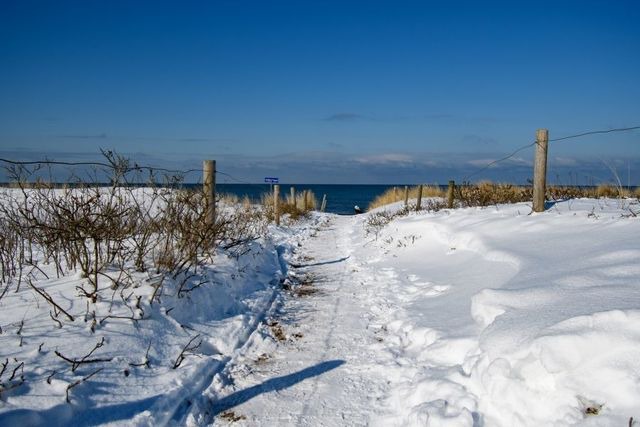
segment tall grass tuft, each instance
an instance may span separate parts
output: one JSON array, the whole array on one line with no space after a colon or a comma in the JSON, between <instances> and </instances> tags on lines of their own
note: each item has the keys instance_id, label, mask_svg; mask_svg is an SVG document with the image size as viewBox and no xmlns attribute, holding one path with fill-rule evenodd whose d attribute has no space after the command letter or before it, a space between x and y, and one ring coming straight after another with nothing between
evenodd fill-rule
<instances>
[{"instance_id":1,"label":"tall grass tuft","mask_svg":"<svg viewBox=\"0 0 640 427\"><path fill-rule=\"evenodd\" d=\"M514 203L531 201L533 190L531 186L521 186L503 183L495 183L488 181L481 181L476 184L457 186L454 195L457 206L467 207ZM635 197L640 198L640 186L633 191L618 185L602 184L595 188L589 187L561 186L547 186L546 193L546 200L562 200L578 198L622 198ZM395 187L387 190L376 198L369 206L369 210L404 200L404 187ZM435 186L424 186L423 191L423 197L444 197L444 191ZM409 199L416 198L418 186L410 188Z\"/></svg>"},{"instance_id":2,"label":"tall grass tuft","mask_svg":"<svg viewBox=\"0 0 640 427\"><path fill-rule=\"evenodd\" d=\"M600 184L595 190L595 196L599 198L618 198L629 197L631 196L630 192L626 189L621 187L608 184Z\"/></svg>"},{"instance_id":3,"label":"tall grass tuft","mask_svg":"<svg viewBox=\"0 0 640 427\"><path fill-rule=\"evenodd\" d=\"M383 193L375 198L368 206L368 210L370 210L393 203L405 200L405 191L404 187L393 187L388 189ZM423 198L444 197L445 193L440 187L433 185L423 186L422 196ZM409 187L409 199L415 199L418 195L418 186Z\"/></svg>"},{"instance_id":4,"label":"tall grass tuft","mask_svg":"<svg viewBox=\"0 0 640 427\"><path fill-rule=\"evenodd\" d=\"M317 209L318 203L316 196L311 190L306 190L296 194L296 198L295 203L292 201L290 195L281 195L279 199L279 210L281 215L288 215L289 219L296 220L307 215L311 211ZM261 199L261 203L264 208L268 220L274 220L274 195L272 192L262 194ZM306 193L306 203L305 200L305 191Z\"/></svg>"}]
</instances>

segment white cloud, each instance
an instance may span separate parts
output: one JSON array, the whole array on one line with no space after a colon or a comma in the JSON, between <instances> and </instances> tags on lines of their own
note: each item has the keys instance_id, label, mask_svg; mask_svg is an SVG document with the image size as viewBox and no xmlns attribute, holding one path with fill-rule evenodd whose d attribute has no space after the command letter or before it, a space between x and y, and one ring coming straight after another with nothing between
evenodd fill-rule
<instances>
[{"instance_id":1,"label":"white cloud","mask_svg":"<svg viewBox=\"0 0 640 427\"><path fill-rule=\"evenodd\" d=\"M578 165L578 161L577 160L573 158L560 157L556 157L552 159L552 163L556 166L574 166Z\"/></svg>"},{"instance_id":2,"label":"white cloud","mask_svg":"<svg viewBox=\"0 0 640 427\"><path fill-rule=\"evenodd\" d=\"M355 161L359 163L366 164L408 164L415 163L414 158L405 154L401 154L390 153L386 154L383 154L364 156L356 158Z\"/></svg>"}]
</instances>

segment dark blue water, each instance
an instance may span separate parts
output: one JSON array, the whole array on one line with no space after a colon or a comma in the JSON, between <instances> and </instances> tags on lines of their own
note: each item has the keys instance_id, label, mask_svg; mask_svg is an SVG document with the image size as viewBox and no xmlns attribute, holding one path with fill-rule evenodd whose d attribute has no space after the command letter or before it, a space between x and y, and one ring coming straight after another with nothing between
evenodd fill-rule
<instances>
[{"instance_id":1,"label":"dark blue water","mask_svg":"<svg viewBox=\"0 0 640 427\"><path fill-rule=\"evenodd\" d=\"M404 191L404 185L354 185L344 184L340 185L330 184L295 184L294 186L298 195L305 190L311 190L315 195L319 210L323 195L327 196L326 212L340 214L354 214L354 206L359 206L364 212L373 200L390 188L398 187L400 191ZM260 202L262 195L272 192L270 184L216 184L216 191L221 194L225 193L235 195L241 198L247 196L255 203ZM280 194L284 197L289 196L291 184L280 184ZM202 189L202 184L194 184L189 183L176 185L177 188ZM53 187L73 186L78 185L77 183L52 183ZM143 187L147 184L131 183L130 187ZM107 183L97 183L91 185L102 186L111 186ZM10 184L0 182L0 187L7 186Z\"/></svg>"},{"instance_id":2,"label":"dark blue water","mask_svg":"<svg viewBox=\"0 0 640 427\"><path fill-rule=\"evenodd\" d=\"M327 196L327 201L326 212L341 214L353 214L355 204L364 210L366 210L370 202L377 196L383 193L388 189L394 187L394 185L352 185L299 184L295 185L296 193L306 190L310 190L314 193L319 205L325 193ZM220 193L227 193L234 194L240 197L247 195L252 201L259 201L262 194L269 193L271 189L269 184L216 184L216 191ZM291 185L280 184L280 193L284 196L289 194Z\"/></svg>"}]
</instances>

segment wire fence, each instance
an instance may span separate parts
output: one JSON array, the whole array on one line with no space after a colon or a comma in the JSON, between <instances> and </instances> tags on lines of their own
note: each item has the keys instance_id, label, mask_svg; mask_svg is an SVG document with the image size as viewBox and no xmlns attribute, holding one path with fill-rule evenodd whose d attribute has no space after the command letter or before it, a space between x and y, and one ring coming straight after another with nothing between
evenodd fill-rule
<instances>
[{"instance_id":1,"label":"wire fence","mask_svg":"<svg viewBox=\"0 0 640 427\"><path fill-rule=\"evenodd\" d=\"M15 160L4 158L0 158L0 162L12 166L22 167L33 166L69 166L73 167L80 166L87 166L104 168L124 174L135 172L147 171L151 174L158 172L168 174L175 176L186 176L190 174L198 173L203 174L203 168L195 168L182 170L180 169L170 169L156 166L142 165L135 163L132 165L121 165L110 163L95 161L89 161L75 162L48 160L25 161ZM239 184L249 185L264 186L264 184L258 183L253 183L220 170L216 170L216 175L221 175Z\"/></svg>"},{"instance_id":2,"label":"wire fence","mask_svg":"<svg viewBox=\"0 0 640 427\"><path fill-rule=\"evenodd\" d=\"M472 173L465 176L462 180L463 183L468 183L470 178L476 176L494 166L500 163L508 160L512 158L517 154L529 148L533 147L537 144L537 140L518 148L507 156L498 159L490 162ZM593 135L621 132L626 132L640 129L640 126L634 126L630 127L589 131L571 135L557 138L549 139L549 143L572 139Z\"/></svg>"}]
</instances>

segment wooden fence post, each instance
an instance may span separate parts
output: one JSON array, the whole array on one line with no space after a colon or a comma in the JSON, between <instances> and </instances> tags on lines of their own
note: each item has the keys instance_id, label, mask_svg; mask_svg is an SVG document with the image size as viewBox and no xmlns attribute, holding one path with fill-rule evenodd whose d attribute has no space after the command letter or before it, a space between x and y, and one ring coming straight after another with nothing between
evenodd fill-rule
<instances>
[{"instance_id":1,"label":"wooden fence post","mask_svg":"<svg viewBox=\"0 0 640 427\"><path fill-rule=\"evenodd\" d=\"M394 186L393 189L393 196L394 202L398 201L398 190L397 186Z\"/></svg>"},{"instance_id":2,"label":"wooden fence post","mask_svg":"<svg viewBox=\"0 0 640 427\"><path fill-rule=\"evenodd\" d=\"M327 199L327 195L325 193L323 196L321 207L321 212L325 212Z\"/></svg>"},{"instance_id":3,"label":"wooden fence post","mask_svg":"<svg viewBox=\"0 0 640 427\"><path fill-rule=\"evenodd\" d=\"M275 224L279 226L280 224L279 200L279 193L280 187L277 183L273 188L274 206L274 212Z\"/></svg>"},{"instance_id":4,"label":"wooden fence post","mask_svg":"<svg viewBox=\"0 0 640 427\"><path fill-rule=\"evenodd\" d=\"M545 208L546 178L547 157L548 149L548 129L538 129L536 133L536 145L534 171L533 205L533 212L543 212Z\"/></svg>"},{"instance_id":5,"label":"wooden fence post","mask_svg":"<svg viewBox=\"0 0 640 427\"><path fill-rule=\"evenodd\" d=\"M455 181L451 180L450 180L448 184L447 201L447 208L451 209L452 208L453 208L454 201Z\"/></svg>"},{"instance_id":6,"label":"wooden fence post","mask_svg":"<svg viewBox=\"0 0 640 427\"><path fill-rule=\"evenodd\" d=\"M203 160L203 189L206 202L206 214L205 218L206 224L210 226L215 224L216 215L215 208L215 199L216 195L215 182L216 164L215 160Z\"/></svg>"},{"instance_id":7,"label":"wooden fence post","mask_svg":"<svg viewBox=\"0 0 640 427\"><path fill-rule=\"evenodd\" d=\"M308 203L308 191L310 190L304 190L303 193L303 203L304 211L307 212L309 208Z\"/></svg>"},{"instance_id":8,"label":"wooden fence post","mask_svg":"<svg viewBox=\"0 0 640 427\"><path fill-rule=\"evenodd\" d=\"M404 191L404 205L405 207L408 206L409 191L409 187L407 186L405 186Z\"/></svg>"},{"instance_id":9,"label":"wooden fence post","mask_svg":"<svg viewBox=\"0 0 640 427\"><path fill-rule=\"evenodd\" d=\"M296 199L296 191L294 186L291 186L290 189L290 202L293 208L295 209L297 208Z\"/></svg>"},{"instance_id":10,"label":"wooden fence post","mask_svg":"<svg viewBox=\"0 0 640 427\"><path fill-rule=\"evenodd\" d=\"M416 211L417 211L421 210L421 206L423 189L423 185L421 184L419 185L418 186L418 191L417 198Z\"/></svg>"}]
</instances>

